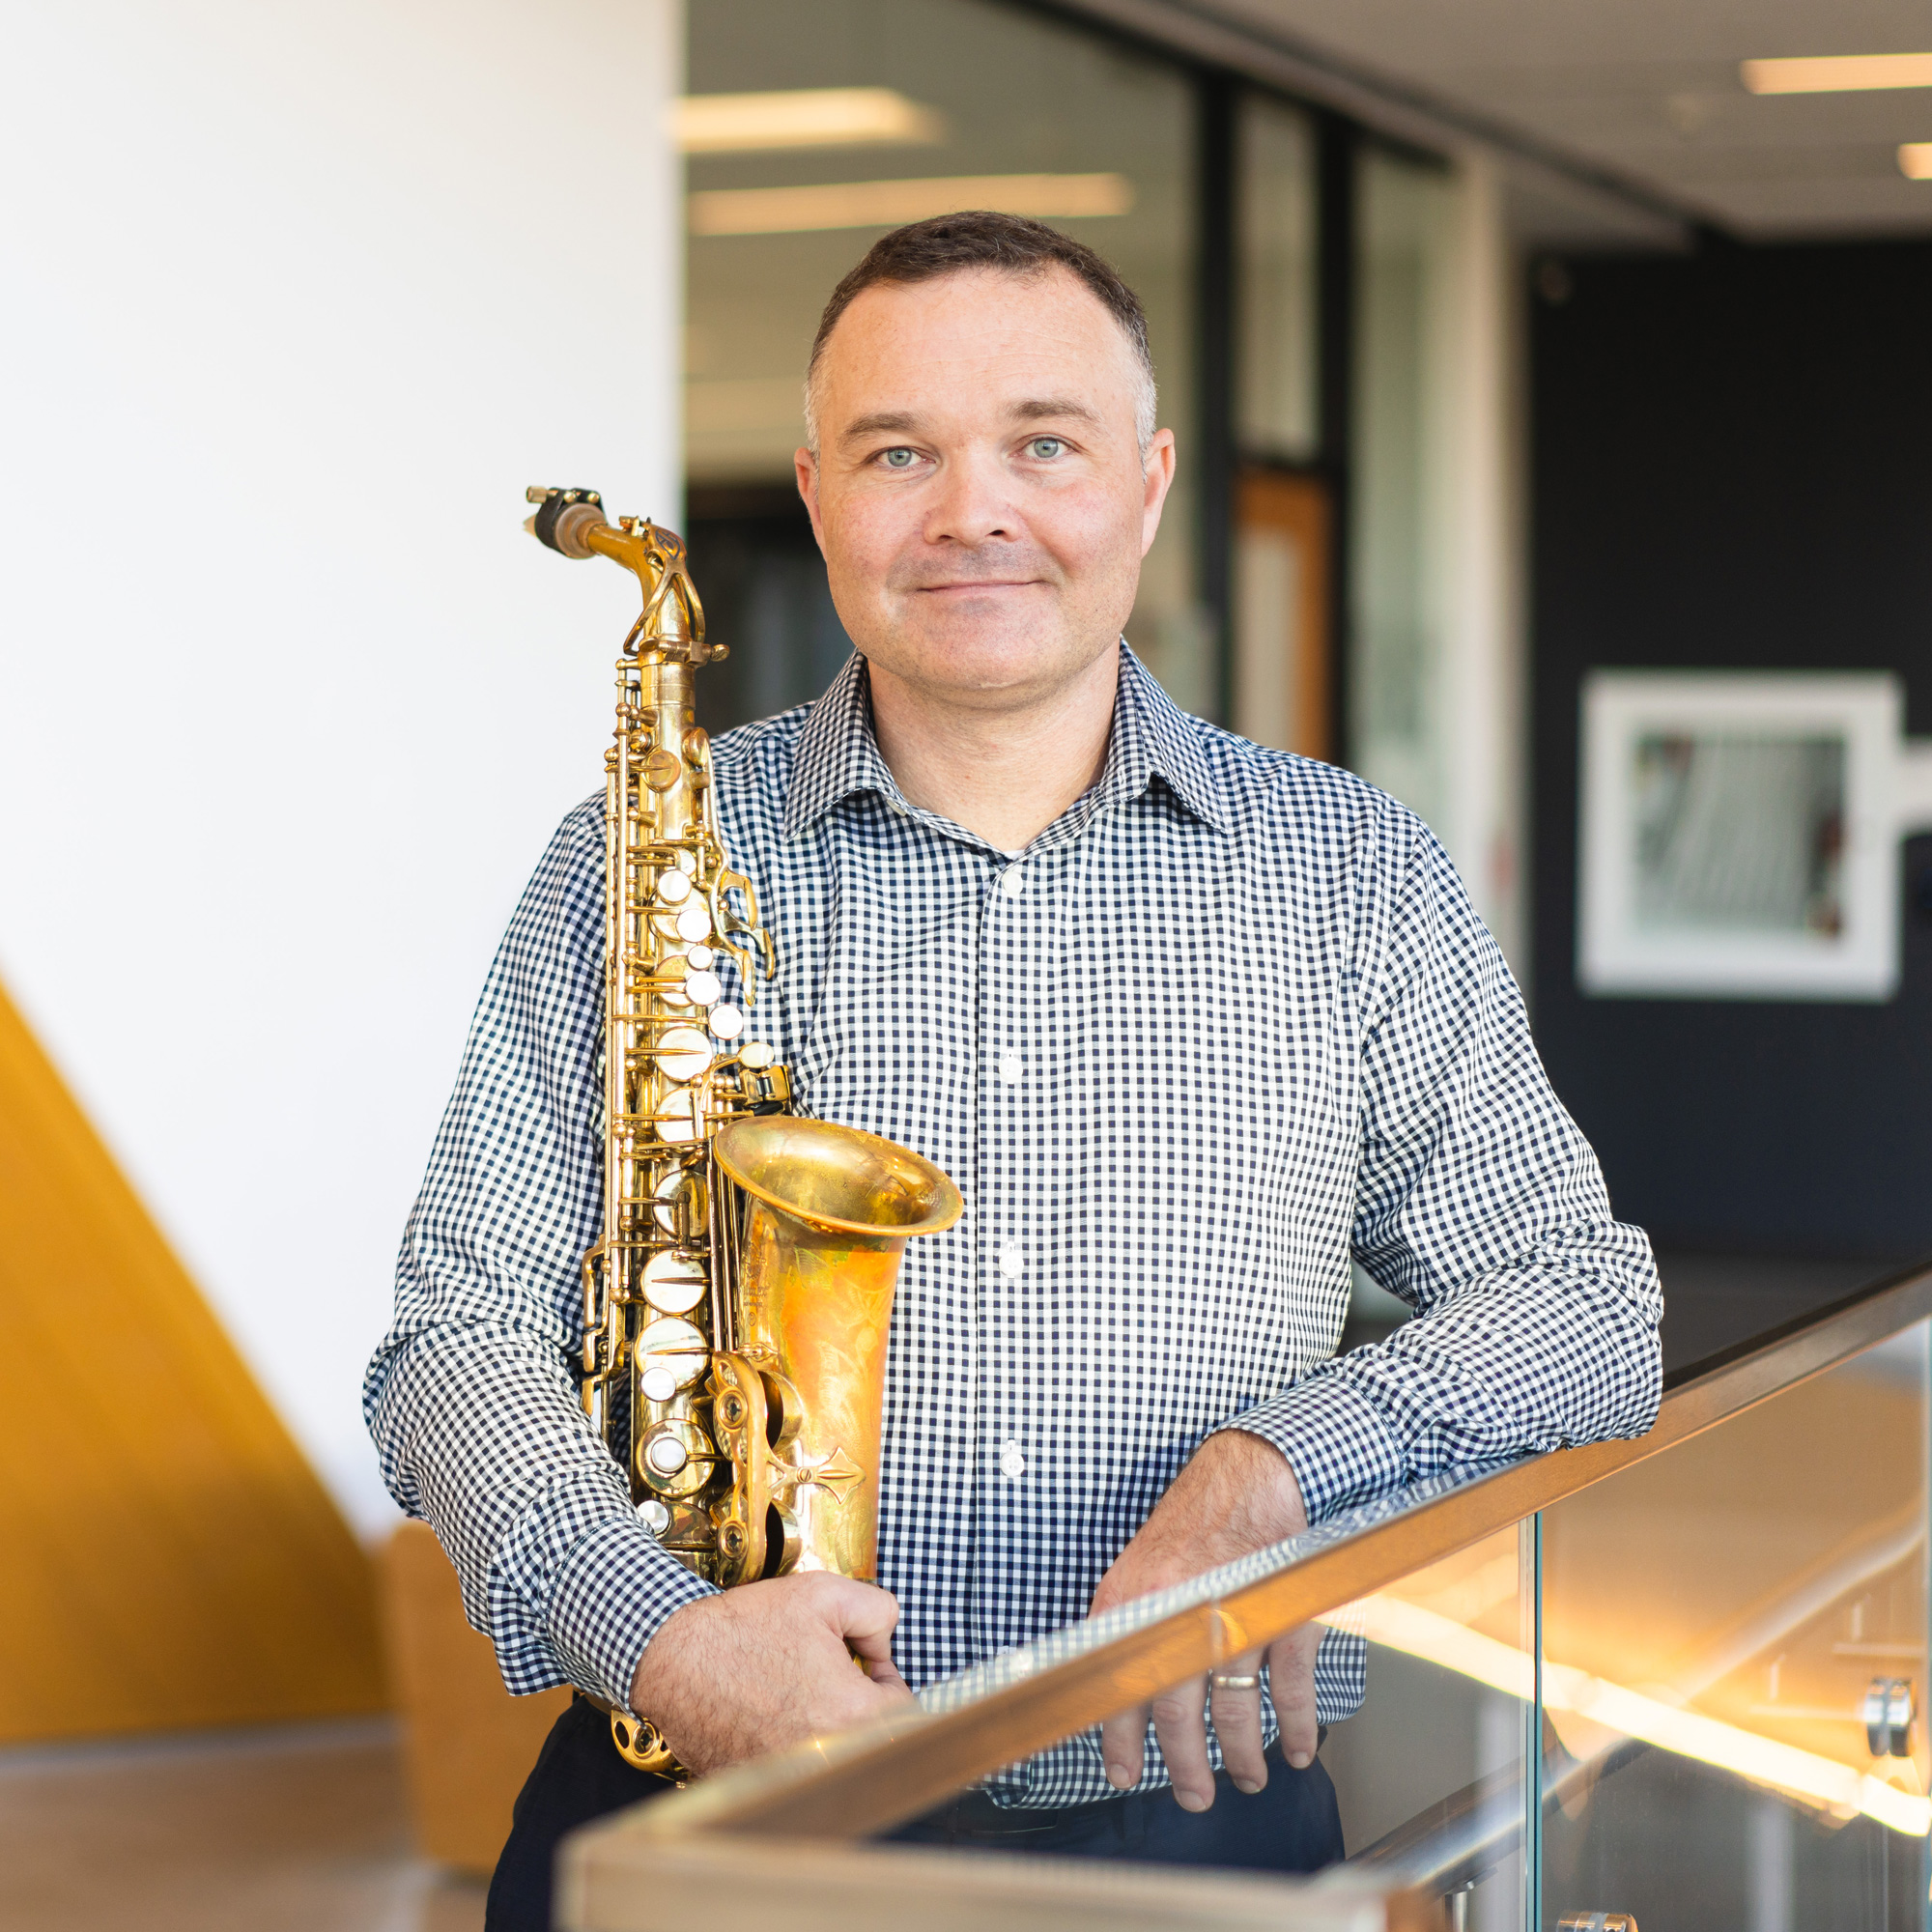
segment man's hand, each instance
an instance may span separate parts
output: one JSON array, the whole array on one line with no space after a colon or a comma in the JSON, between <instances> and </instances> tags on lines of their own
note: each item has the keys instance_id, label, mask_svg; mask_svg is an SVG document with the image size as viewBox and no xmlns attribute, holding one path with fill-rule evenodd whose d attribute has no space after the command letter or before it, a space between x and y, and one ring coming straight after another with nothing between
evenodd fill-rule
<instances>
[{"instance_id":1,"label":"man's hand","mask_svg":"<svg viewBox=\"0 0 1932 1932\"><path fill-rule=\"evenodd\" d=\"M860 1723L912 1703L911 1693L891 1660L890 1641L899 1611L894 1596L875 1586L819 1571L751 1583L686 1605L668 1618L645 1647L631 1687L631 1709L656 1725L682 1763L700 1774L752 1758L810 1737Z\"/></svg>"},{"instance_id":2,"label":"man's hand","mask_svg":"<svg viewBox=\"0 0 1932 1932\"><path fill-rule=\"evenodd\" d=\"M1210 1436L1187 1463L1136 1536L1103 1577L1092 1604L1093 1612L1160 1590L1307 1528L1305 1507L1292 1467L1284 1456L1256 1435L1231 1430ZM1209 1680L1195 1676L1147 1704L1116 1715L1101 1727L1108 1780L1118 1789L1130 1789L1142 1776L1145 1735L1151 1715L1178 1802L1189 1811L1206 1811L1216 1795L1204 1720ZM1284 1752L1297 1770L1312 1762L1318 1741L1313 1674L1321 1631L1307 1626L1217 1667L1219 1676L1257 1676L1265 1656ZM1226 1767L1239 1790L1258 1792L1266 1782L1259 1689L1213 1688L1212 1714Z\"/></svg>"}]
</instances>

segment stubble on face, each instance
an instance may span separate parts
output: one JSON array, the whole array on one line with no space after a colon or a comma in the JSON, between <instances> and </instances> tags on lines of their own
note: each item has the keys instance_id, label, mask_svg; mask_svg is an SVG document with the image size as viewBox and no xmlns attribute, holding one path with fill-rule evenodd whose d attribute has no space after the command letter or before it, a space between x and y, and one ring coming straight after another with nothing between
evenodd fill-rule
<instances>
[{"instance_id":1,"label":"stubble on face","mask_svg":"<svg viewBox=\"0 0 1932 1932\"><path fill-rule=\"evenodd\" d=\"M1028 707L1078 678L1113 647L1129 613L1173 464L1165 431L1143 453L1136 433L1142 371L1122 327L1077 277L1057 268L1033 276L976 270L907 287L877 286L861 294L838 321L822 354L816 384L819 452L799 452L800 479L826 559L835 604L852 640L878 670L947 705L990 712Z\"/></svg>"}]
</instances>

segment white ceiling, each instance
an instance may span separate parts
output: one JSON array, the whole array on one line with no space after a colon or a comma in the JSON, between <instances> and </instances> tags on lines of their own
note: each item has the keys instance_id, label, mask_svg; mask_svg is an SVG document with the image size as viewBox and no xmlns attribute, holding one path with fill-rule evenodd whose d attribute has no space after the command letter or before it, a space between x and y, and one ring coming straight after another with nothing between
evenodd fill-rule
<instances>
[{"instance_id":1,"label":"white ceiling","mask_svg":"<svg viewBox=\"0 0 1932 1932\"><path fill-rule=\"evenodd\" d=\"M1932 5L1926 0L1218 0L1222 15L1294 38L1454 108L1473 112L1556 151L1642 185L1695 215L1750 237L1932 230L1932 182L1906 181L1895 162L1899 143L1932 140L1932 89L1803 96L1752 96L1740 84L1739 64L1749 57L1932 51Z\"/></svg>"}]
</instances>

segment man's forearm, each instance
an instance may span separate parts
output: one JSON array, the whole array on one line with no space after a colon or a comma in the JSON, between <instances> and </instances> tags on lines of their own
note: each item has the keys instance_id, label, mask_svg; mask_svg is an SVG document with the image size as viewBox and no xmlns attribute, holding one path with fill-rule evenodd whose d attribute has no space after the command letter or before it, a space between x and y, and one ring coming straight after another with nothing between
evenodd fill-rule
<instances>
[{"instance_id":1,"label":"man's forearm","mask_svg":"<svg viewBox=\"0 0 1932 1932\"><path fill-rule=\"evenodd\" d=\"M492 1636L506 1685L519 1693L572 1681L615 1703L626 1701L639 1656L651 1634L676 1610L711 1591L661 1548L636 1517L622 1474L583 1415L557 1352L529 1337L475 1323L423 1332L392 1354L372 1409L372 1423L390 1488L405 1508L430 1520L457 1567L470 1622Z\"/></svg>"},{"instance_id":2,"label":"man's forearm","mask_svg":"<svg viewBox=\"0 0 1932 1932\"><path fill-rule=\"evenodd\" d=\"M1603 1254L1564 1245L1484 1278L1397 1330L1385 1342L1335 1358L1272 1399L1222 1425L1259 1435L1294 1463L1312 1519L1450 1466L1643 1432L1654 1420L1662 1386L1654 1274L1640 1234L1615 1228L1628 1252Z\"/></svg>"}]
</instances>

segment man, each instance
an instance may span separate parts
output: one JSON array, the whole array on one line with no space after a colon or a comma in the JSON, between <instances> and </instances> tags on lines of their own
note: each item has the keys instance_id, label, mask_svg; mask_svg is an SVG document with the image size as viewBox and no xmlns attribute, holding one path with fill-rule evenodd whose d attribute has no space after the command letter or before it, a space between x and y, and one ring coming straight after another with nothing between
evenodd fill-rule
<instances>
[{"instance_id":1,"label":"man","mask_svg":"<svg viewBox=\"0 0 1932 1932\"><path fill-rule=\"evenodd\" d=\"M755 882L781 965L755 1010L810 1112L909 1143L953 1175L968 1204L960 1225L907 1251L893 1322L881 1504L881 1587L808 1575L714 1593L656 1548L572 1395L580 1257L598 1220L595 1056L601 982L601 797L565 819L505 937L403 1250L396 1324L371 1368L367 1408L397 1500L436 1524L515 1691L567 1682L649 1717L698 1772L885 1712L919 1686L1082 1615L1184 1578L1403 1481L1464 1460L1644 1430L1659 1399L1659 1292L1646 1239L1612 1219L1593 1155L1546 1085L1510 976L1440 848L1409 811L1344 772L1251 745L1177 711L1120 640L1174 471L1137 300L1093 252L1037 222L977 213L920 223L882 240L833 295L812 352L798 478L856 656L817 704L721 738L714 759L725 845ZM1302 1870L1341 1854L1332 1792L1315 1757L1319 1727L1353 1708L1348 1662L1303 1633L1250 1658L1005 1776L907 1835ZM560 1721L525 1794L493 1894L493 1924L542 1923L550 1857L560 1833L650 1788L615 1757L587 1702ZM1388 1343L1334 1360L1353 1256L1416 1312Z\"/></svg>"}]
</instances>

